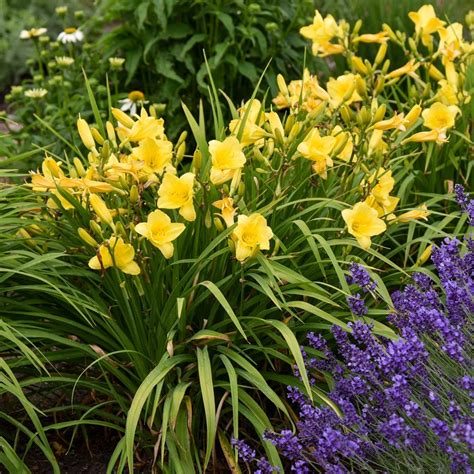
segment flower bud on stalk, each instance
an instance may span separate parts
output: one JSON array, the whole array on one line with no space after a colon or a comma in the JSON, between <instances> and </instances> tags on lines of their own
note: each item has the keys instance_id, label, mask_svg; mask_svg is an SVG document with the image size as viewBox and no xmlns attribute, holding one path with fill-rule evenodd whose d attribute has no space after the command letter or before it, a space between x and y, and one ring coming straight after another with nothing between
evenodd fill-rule
<instances>
[{"instance_id":1,"label":"flower bud on stalk","mask_svg":"<svg viewBox=\"0 0 474 474\"><path fill-rule=\"evenodd\" d=\"M430 77L437 81L444 79L444 76L442 72L437 68L433 65L431 64L428 70L428 73Z\"/></svg>"},{"instance_id":2,"label":"flower bud on stalk","mask_svg":"<svg viewBox=\"0 0 474 474\"><path fill-rule=\"evenodd\" d=\"M383 75L387 74L388 71L390 67L390 63L391 64L389 59L387 59L384 63L381 71Z\"/></svg>"},{"instance_id":3,"label":"flower bud on stalk","mask_svg":"<svg viewBox=\"0 0 474 474\"><path fill-rule=\"evenodd\" d=\"M429 245L423 252L420 257L417 261L415 265L416 266L420 266L424 264L430 257L432 252L432 245Z\"/></svg>"},{"instance_id":4,"label":"flower bud on stalk","mask_svg":"<svg viewBox=\"0 0 474 474\"><path fill-rule=\"evenodd\" d=\"M289 95L289 91L286 82L284 78L281 74L278 74L277 77L277 83L279 90L282 94L283 96L288 97Z\"/></svg>"},{"instance_id":5,"label":"flower bud on stalk","mask_svg":"<svg viewBox=\"0 0 474 474\"><path fill-rule=\"evenodd\" d=\"M286 120L284 130L287 137L295 123L296 118L295 115L291 114Z\"/></svg>"},{"instance_id":6,"label":"flower bud on stalk","mask_svg":"<svg viewBox=\"0 0 474 474\"><path fill-rule=\"evenodd\" d=\"M222 232L224 229L224 227L219 217L214 217L214 224L218 232Z\"/></svg>"},{"instance_id":7,"label":"flower bud on stalk","mask_svg":"<svg viewBox=\"0 0 474 474\"><path fill-rule=\"evenodd\" d=\"M192 165L193 171L196 175L200 171L202 162L202 154L200 150L198 149L196 149L193 155L193 160Z\"/></svg>"},{"instance_id":8,"label":"flower bud on stalk","mask_svg":"<svg viewBox=\"0 0 474 474\"><path fill-rule=\"evenodd\" d=\"M95 147L95 142L90 128L88 124L84 119L80 118L77 121L77 128L81 139L84 144L89 150L93 150Z\"/></svg>"},{"instance_id":9,"label":"flower bud on stalk","mask_svg":"<svg viewBox=\"0 0 474 474\"><path fill-rule=\"evenodd\" d=\"M379 77L376 81L375 84L374 93L377 95L381 93L383 89L385 84L385 80L383 77Z\"/></svg>"},{"instance_id":10,"label":"flower bud on stalk","mask_svg":"<svg viewBox=\"0 0 474 474\"><path fill-rule=\"evenodd\" d=\"M357 35L359 32L361 28L363 23L361 19L358 19L355 24L352 33L353 35Z\"/></svg>"},{"instance_id":11,"label":"flower bud on stalk","mask_svg":"<svg viewBox=\"0 0 474 474\"><path fill-rule=\"evenodd\" d=\"M91 206L96 214L102 222L110 226L115 231L115 226L112 215L105 202L96 194L90 194L89 201Z\"/></svg>"},{"instance_id":12,"label":"flower bud on stalk","mask_svg":"<svg viewBox=\"0 0 474 474\"><path fill-rule=\"evenodd\" d=\"M106 127L107 135L109 140L113 145L116 149L117 145L116 140L116 136L113 124L109 121L106 122Z\"/></svg>"},{"instance_id":13,"label":"flower bud on stalk","mask_svg":"<svg viewBox=\"0 0 474 474\"><path fill-rule=\"evenodd\" d=\"M373 121L375 123L379 122L379 121L383 120L384 117L386 112L386 104L381 104L377 109L374 114Z\"/></svg>"},{"instance_id":14,"label":"flower bud on stalk","mask_svg":"<svg viewBox=\"0 0 474 474\"><path fill-rule=\"evenodd\" d=\"M107 140L105 141L104 142L101 151L101 156L103 160L107 160L110 156L110 151L111 153L109 141Z\"/></svg>"},{"instance_id":15,"label":"flower bud on stalk","mask_svg":"<svg viewBox=\"0 0 474 474\"><path fill-rule=\"evenodd\" d=\"M137 185L133 184L130 190L130 201L132 204L136 204L138 202L139 198L139 194Z\"/></svg>"},{"instance_id":16,"label":"flower bud on stalk","mask_svg":"<svg viewBox=\"0 0 474 474\"><path fill-rule=\"evenodd\" d=\"M91 129L92 135L95 140L99 145L103 145L104 141L104 139L98 130L94 127L90 127Z\"/></svg>"},{"instance_id":17,"label":"flower bud on stalk","mask_svg":"<svg viewBox=\"0 0 474 474\"><path fill-rule=\"evenodd\" d=\"M207 229L210 229L212 226L212 219L210 209L208 209L206 213L204 222Z\"/></svg>"},{"instance_id":18,"label":"flower bud on stalk","mask_svg":"<svg viewBox=\"0 0 474 474\"><path fill-rule=\"evenodd\" d=\"M184 140L178 147L176 153L176 165L177 165L181 162L184 157L186 150L186 143Z\"/></svg>"},{"instance_id":19,"label":"flower bud on stalk","mask_svg":"<svg viewBox=\"0 0 474 474\"><path fill-rule=\"evenodd\" d=\"M344 104L344 105L341 106L340 111L341 116L346 125L350 126L353 119L353 113L348 106Z\"/></svg>"},{"instance_id":20,"label":"flower bud on stalk","mask_svg":"<svg viewBox=\"0 0 474 474\"><path fill-rule=\"evenodd\" d=\"M176 148L178 148L186 139L188 134L187 131L183 131L180 135L176 144Z\"/></svg>"},{"instance_id":21,"label":"flower bud on stalk","mask_svg":"<svg viewBox=\"0 0 474 474\"><path fill-rule=\"evenodd\" d=\"M131 128L134 124L134 123L133 119L126 114L126 113L121 110L116 108L112 108L112 113L116 120L121 123L124 127Z\"/></svg>"},{"instance_id":22,"label":"flower bud on stalk","mask_svg":"<svg viewBox=\"0 0 474 474\"><path fill-rule=\"evenodd\" d=\"M385 23L382 26L383 31L387 33L390 39L395 42L398 43L399 41L396 35L389 25Z\"/></svg>"},{"instance_id":23,"label":"flower bud on stalk","mask_svg":"<svg viewBox=\"0 0 474 474\"><path fill-rule=\"evenodd\" d=\"M387 43L382 43L380 46L374 61L374 65L376 66L382 63L382 62L385 58L387 51L388 47Z\"/></svg>"},{"instance_id":24,"label":"flower bud on stalk","mask_svg":"<svg viewBox=\"0 0 474 474\"><path fill-rule=\"evenodd\" d=\"M99 245L97 241L88 233L86 229L85 229L81 227L77 230L80 238L87 244L93 247L97 247Z\"/></svg>"},{"instance_id":25,"label":"flower bud on stalk","mask_svg":"<svg viewBox=\"0 0 474 474\"><path fill-rule=\"evenodd\" d=\"M357 56L353 56L351 59L352 65L356 72L358 72L363 75L367 75L369 74L369 70L368 69L361 58Z\"/></svg>"},{"instance_id":26,"label":"flower bud on stalk","mask_svg":"<svg viewBox=\"0 0 474 474\"><path fill-rule=\"evenodd\" d=\"M409 39L408 37L408 44L410 49L415 56L419 56L418 55L417 45L415 41L411 36Z\"/></svg>"},{"instance_id":27,"label":"flower bud on stalk","mask_svg":"<svg viewBox=\"0 0 474 474\"><path fill-rule=\"evenodd\" d=\"M126 239L128 237L127 234L126 230L122 222L119 221L116 225L116 233L120 235Z\"/></svg>"},{"instance_id":28,"label":"flower bud on stalk","mask_svg":"<svg viewBox=\"0 0 474 474\"><path fill-rule=\"evenodd\" d=\"M100 237L100 240L103 240L103 235L102 230L98 223L96 221L92 220L90 222L90 226L93 232L96 236Z\"/></svg>"},{"instance_id":29,"label":"flower bud on stalk","mask_svg":"<svg viewBox=\"0 0 474 474\"><path fill-rule=\"evenodd\" d=\"M302 123L295 123L291 129L288 135L288 141L291 143L296 137L300 132L302 128Z\"/></svg>"}]
</instances>

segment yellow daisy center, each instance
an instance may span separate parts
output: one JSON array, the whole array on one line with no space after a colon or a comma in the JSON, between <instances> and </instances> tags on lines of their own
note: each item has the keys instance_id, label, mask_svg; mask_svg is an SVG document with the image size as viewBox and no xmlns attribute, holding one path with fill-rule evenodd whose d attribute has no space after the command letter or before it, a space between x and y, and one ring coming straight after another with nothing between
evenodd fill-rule
<instances>
[{"instance_id":1,"label":"yellow daisy center","mask_svg":"<svg viewBox=\"0 0 474 474\"><path fill-rule=\"evenodd\" d=\"M76 32L77 30L78 29L74 27L70 27L68 28L67 28L63 31L67 34L72 34Z\"/></svg>"},{"instance_id":2,"label":"yellow daisy center","mask_svg":"<svg viewBox=\"0 0 474 474\"><path fill-rule=\"evenodd\" d=\"M145 100L145 96L143 92L136 90L135 91L131 91L128 95L128 99L134 102L144 101Z\"/></svg>"}]
</instances>

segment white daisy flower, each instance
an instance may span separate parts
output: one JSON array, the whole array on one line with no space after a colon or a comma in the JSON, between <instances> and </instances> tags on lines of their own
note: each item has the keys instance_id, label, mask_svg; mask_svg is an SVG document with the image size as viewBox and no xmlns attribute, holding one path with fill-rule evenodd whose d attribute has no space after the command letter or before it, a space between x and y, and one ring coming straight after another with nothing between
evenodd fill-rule
<instances>
[{"instance_id":1,"label":"white daisy flower","mask_svg":"<svg viewBox=\"0 0 474 474\"><path fill-rule=\"evenodd\" d=\"M57 40L63 43L63 44L70 43L74 43L82 41L84 38L84 34L79 29L72 27L64 29L64 31L59 34Z\"/></svg>"},{"instance_id":2,"label":"white daisy flower","mask_svg":"<svg viewBox=\"0 0 474 474\"><path fill-rule=\"evenodd\" d=\"M27 97L35 99L40 99L44 97L48 92L46 89L42 88L34 88L25 91L24 94Z\"/></svg>"},{"instance_id":3,"label":"white daisy flower","mask_svg":"<svg viewBox=\"0 0 474 474\"><path fill-rule=\"evenodd\" d=\"M131 115L136 114L139 107L144 107L142 106L150 101L146 101L143 92L135 90L137 91L131 91L126 99L119 100L119 103L122 104L120 108L123 111L129 111Z\"/></svg>"},{"instance_id":4,"label":"white daisy flower","mask_svg":"<svg viewBox=\"0 0 474 474\"><path fill-rule=\"evenodd\" d=\"M30 39L38 37L45 34L47 32L47 28L33 28L29 30L22 30L20 33L20 39Z\"/></svg>"}]
</instances>

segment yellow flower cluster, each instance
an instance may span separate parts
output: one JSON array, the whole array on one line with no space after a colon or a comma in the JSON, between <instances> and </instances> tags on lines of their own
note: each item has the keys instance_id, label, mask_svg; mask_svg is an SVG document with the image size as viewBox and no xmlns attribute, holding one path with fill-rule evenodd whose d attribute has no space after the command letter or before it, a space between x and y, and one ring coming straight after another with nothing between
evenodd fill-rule
<instances>
[{"instance_id":1,"label":"yellow flower cluster","mask_svg":"<svg viewBox=\"0 0 474 474\"><path fill-rule=\"evenodd\" d=\"M228 244L239 262L250 260L260 251L269 251L274 235L264 216L276 211L277 204L299 186L307 186L309 198L313 187L331 185L337 200L344 208L337 217L364 250L371 246L372 238L385 232L389 226L429 217L426 204L398 213L400 200L395 191L402 156L421 156L423 147L444 146L468 95L464 88L466 65L474 48L462 38L462 27L437 19L433 9L425 6L409 15L415 26L415 35L409 39L385 25L382 32L359 34L360 22L353 29L344 21L337 22L330 14L324 18L317 12L312 25L302 28L301 33L313 41L313 52L318 55L341 54L347 57L348 71L321 84L307 69L301 79L288 81L280 75L276 78L279 92L269 107L255 98L245 102L234 113L232 120L211 140L196 139L199 145L191 155L186 154L186 131L173 143L166 137L164 119L156 117L155 108L142 106L139 115L112 108L115 123L109 122L100 130L79 117L77 124L79 134L87 152L83 160L77 157L67 164L46 156L40 171L31 172L31 187L35 192L45 193L48 212L55 218L66 213L83 216L77 231L90 253L89 267L103 271L112 266L134 276L145 270L156 248L165 259L177 258L192 247L195 237L204 233L211 240L220 232L228 232ZM407 56L407 63L391 70L385 56L390 45L401 47ZM379 51L373 61L356 56L359 43L376 43ZM398 88L402 88L407 100L394 100ZM84 215L90 216L87 227ZM280 247L278 239L273 253ZM417 48L426 48L422 55Z\"/></svg>"}]
</instances>

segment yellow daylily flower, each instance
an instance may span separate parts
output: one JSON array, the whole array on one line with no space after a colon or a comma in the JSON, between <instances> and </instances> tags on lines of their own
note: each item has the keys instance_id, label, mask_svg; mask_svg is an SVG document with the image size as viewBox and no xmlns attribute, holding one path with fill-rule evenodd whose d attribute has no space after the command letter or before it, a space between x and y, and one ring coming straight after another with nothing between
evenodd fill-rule
<instances>
[{"instance_id":1,"label":"yellow daylily flower","mask_svg":"<svg viewBox=\"0 0 474 474\"><path fill-rule=\"evenodd\" d=\"M102 222L108 225L113 229L115 229L115 225L113 221L113 217L105 202L96 194L90 194L89 199L90 204L93 210Z\"/></svg>"},{"instance_id":2,"label":"yellow daylily flower","mask_svg":"<svg viewBox=\"0 0 474 474\"><path fill-rule=\"evenodd\" d=\"M173 150L173 145L169 140L156 139L148 137L139 142L139 147L134 147L132 156L137 159L144 162L144 166L143 171L148 174L155 173L162 174L166 169L166 172L175 172L175 168L172 166Z\"/></svg>"},{"instance_id":3,"label":"yellow daylily flower","mask_svg":"<svg viewBox=\"0 0 474 474\"><path fill-rule=\"evenodd\" d=\"M157 204L159 208L170 209L179 209L179 214L189 221L194 221L196 218L196 214L193 203L195 174L188 172L182 176L178 177L170 173L166 173L158 191L159 198Z\"/></svg>"},{"instance_id":4,"label":"yellow daylily flower","mask_svg":"<svg viewBox=\"0 0 474 474\"><path fill-rule=\"evenodd\" d=\"M299 144L297 149L300 154L305 158L313 161L313 168L316 173L325 179L327 174L326 172L327 166L332 166L333 162L330 155L336 143L337 139L332 136L321 137L317 128L314 128L308 135L303 142Z\"/></svg>"},{"instance_id":5,"label":"yellow daylily flower","mask_svg":"<svg viewBox=\"0 0 474 474\"><path fill-rule=\"evenodd\" d=\"M432 130L442 130L444 131L454 126L456 115L461 112L458 107L452 105L448 106L440 102L435 102L429 109L425 109L422 113L422 116L424 120L424 126Z\"/></svg>"},{"instance_id":6,"label":"yellow daylily flower","mask_svg":"<svg viewBox=\"0 0 474 474\"><path fill-rule=\"evenodd\" d=\"M212 205L221 211L220 215L221 215L225 222L227 227L231 227L234 223L234 217L236 210L233 205L234 203L232 198L228 197L224 197L223 199L213 202Z\"/></svg>"},{"instance_id":7,"label":"yellow daylily flower","mask_svg":"<svg viewBox=\"0 0 474 474\"><path fill-rule=\"evenodd\" d=\"M415 209L402 214L398 216L397 221L402 222L409 222L410 220L414 220L419 219L428 220L427 218L430 214L426 205L424 204L419 208Z\"/></svg>"},{"instance_id":8,"label":"yellow daylily flower","mask_svg":"<svg viewBox=\"0 0 474 474\"><path fill-rule=\"evenodd\" d=\"M236 258L240 261L244 261L259 250L270 250L270 240L273 236L273 233L266 220L260 213L254 213L249 216L243 215L239 215L237 225L233 234L233 237L236 242Z\"/></svg>"},{"instance_id":9,"label":"yellow daylily flower","mask_svg":"<svg viewBox=\"0 0 474 474\"><path fill-rule=\"evenodd\" d=\"M397 129L402 131L406 131L405 122L405 118L403 113L396 114L389 119L383 120L376 123L373 126L374 129L386 131L392 129Z\"/></svg>"},{"instance_id":10,"label":"yellow daylily flower","mask_svg":"<svg viewBox=\"0 0 474 474\"><path fill-rule=\"evenodd\" d=\"M350 161L352 157L354 146L354 144L351 133L349 132L342 131L342 128L338 125L336 125L330 134L336 138L336 140L332 152L336 158L346 162Z\"/></svg>"},{"instance_id":11,"label":"yellow daylily flower","mask_svg":"<svg viewBox=\"0 0 474 474\"><path fill-rule=\"evenodd\" d=\"M140 272L140 268L136 262L134 261L135 251L131 244L126 244L122 238L113 236L105 243L100 245L96 256L92 257L88 262L89 267L95 270L102 270L114 266L122 271L122 272L133 275L138 275Z\"/></svg>"},{"instance_id":12,"label":"yellow daylily flower","mask_svg":"<svg viewBox=\"0 0 474 474\"><path fill-rule=\"evenodd\" d=\"M348 105L354 102L362 100L356 89L357 78L361 77L350 73L337 77L336 79L330 78L327 84L327 91L330 97L330 102L333 108L337 108L344 103Z\"/></svg>"},{"instance_id":13,"label":"yellow daylily flower","mask_svg":"<svg viewBox=\"0 0 474 474\"><path fill-rule=\"evenodd\" d=\"M388 150L388 145L383 139L383 130L374 129L369 140L368 149L368 154L369 156L375 153L385 154Z\"/></svg>"},{"instance_id":14,"label":"yellow daylily flower","mask_svg":"<svg viewBox=\"0 0 474 474\"><path fill-rule=\"evenodd\" d=\"M148 215L146 223L140 223L135 226L135 231L146 238L154 246L158 248L166 259L172 258L174 251L174 246L172 242L185 230L185 225L181 223L172 223L170 217L160 210L155 210Z\"/></svg>"},{"instance_id":15,"label":"yellow daylily flower","mask_svg":"<svg viewBox=\"0 0 474 474\"><path fill-rule=\"evenodd\" d=\"M445 22L437 18L435 11L432 5L424 5L417 11L411 11L408 15L415 25L416 34L421 37L422 42L425 46L429 46L432 41L431 35L441 29L445 23Z\"/></svg>"},{"instance_id":16,"label":"yellow daylily flower","mask_svg":"<svg viewBox=\"0 0 474 474\"><path fill-rule=\"evenodd\" d=\"M463 25L460 23L453 23L439 30L440 42L438 50L442 57L443 64L454 61L458 57L466 50L471 48L463 40Z\"/></svg>"},{"instance_id":17,"label":"yellow daylily flower","mask_svg":"<svg viewBox=\"0 0 474 474\"><path fill-rule=\"evenodd\" d=\"M446 133L445 131L431 130L429 131L425 131L416 133L401 142L403 144L410 142L435 142L440 145L448 142Z\"/></svg>"},{"instance_id":18,"label":"yellow daylily flower","mask_svg":"<svg viewBox=\"0 0 474 474\"><path fill-rule=\"evenodd\" d=\"M313 43L312 48L313 55L318 56L318 55L323 56L330 54L338 54L344 52L344 47L341 45L329 43L333 38L342 36L342 30L332 15L328 15L323 19L319 11L316 10L312 25L305 26L300 29L300 34L306 38L310 39Z\"/></svg>"},{"instance_id":19,"label":"yellow daylily flower","mask_svg":"<svg viewBox=\"0 0 474 474\"><path fill-rule=\"evenodd\" d=\"M372 186L370 193L380 205L388 207L390 205L389 198L389 193L393 190L395 182L394 178L392 176L392 170L386 170L382 167L381 167L367 179L368 183Z\"/></svg>"},{"instance_id":20,"label":"yellow daylily flower","mask_svg":"<svg viewBox=\"0 0 474 474\"><path fill-rule=\"evenodd\" d=\"M346 209L342 211L342 216L348 227L348 232L356 238L360 246L364 249L370 248L371 244L371 237L380 234L386 230L386 225L384 221L379 218L377 210L373 208L364 202L359 202L351 209Z\"/></svg>"},{"instance_id":21,"label":"yellow daylily flower","mask_svg":"<svg viewBox=\"0 0 474 474\"><path fill-rule=\"evenodd\" d=\"M112 108L112 112L114 116L121 124L117 129L117 133L123 141L138 142L147 138L164 138L164 121L162 118L158 119L152 116L147 116L144 108L143 107L141 116L136 120L134 120L129 117L122 111L120 109ZM125 120L123 116L130 118L131 122Z\"/></svg>"},{"instance_id":22,"label":"yellow daylily flower","mask_svg":"<svg viewBox=\"0 0 474 474\"><path fill-rule=\"evenodd\" d=\"M253 99L245 104L241 109L239 109L240 118L231 120L229 127L230 132L236 135L242 133L240 141L243 146L248 146L262 139L266 134L265 130L261 127L265 120L265 114L262 110L262 105L260 101L256 99ZM244 117L248 109L248 114L246 118ZM245 124L242 123L245 118ZM244 129L241 131L241 126Z\"/></svg>"},{"instance_id":23,"label":"yellow daylily flower","mask_svg":"<svg viewBox=\"0 0 474 474\"><path fill-rule=\"evenodd\" d=\"M224 141L213 140L209 142L209 150L211 157L212 165L210 175L210 179L213 184L218 185L230 180L233 178L237 171L241 170L246 162L245 155L242 150L242 145L235 136L231 136L223 140Z\"/></svg>"},{"instance_id":24,"label":"yellow daylily flower","mask_svg":"<svg viewBox=\"0 0 474 474\"><path fill-rule=\"evenodd\" d=\"M383 205L376 200L374 196L369 195L364 202L377 211L378 217L381 218L385 218L388 222L396 219L395 213L394 215L393 212L396 208L400 200L400 198L392 196L388 196Z\"/></svg>"}]
</instances>

